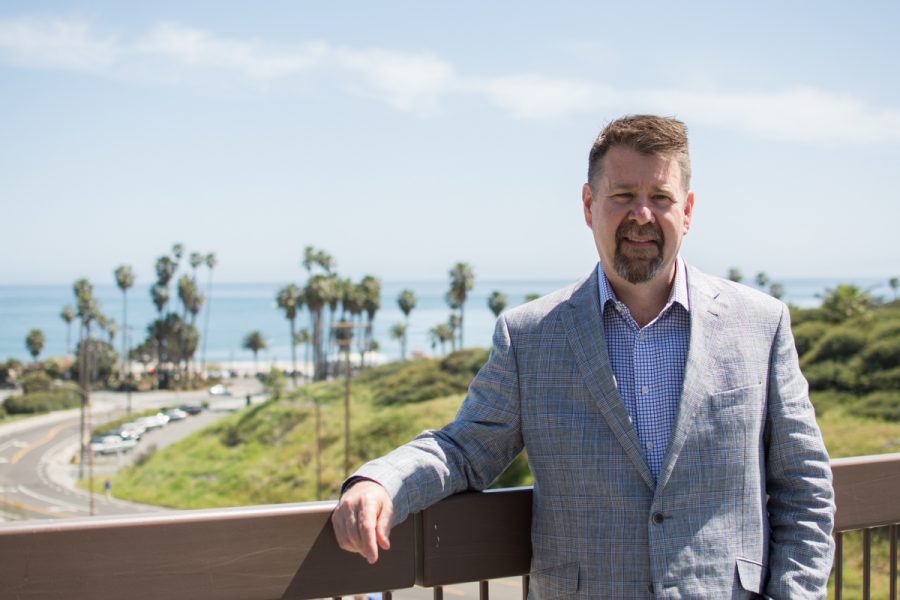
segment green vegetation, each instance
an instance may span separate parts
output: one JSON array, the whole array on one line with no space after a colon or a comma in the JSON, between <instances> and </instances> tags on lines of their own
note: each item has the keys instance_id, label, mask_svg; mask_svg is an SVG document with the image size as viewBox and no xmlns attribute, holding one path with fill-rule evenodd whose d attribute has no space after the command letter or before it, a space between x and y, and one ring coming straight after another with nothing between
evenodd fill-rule
<instances>
[{"instance_id":1,"label":"green vegetation","mask_svg":"<svg viewBox=\"0 0 900 600\"><path fill-rule=\"evenodd\" d=\"M77 387L73 384L56 384L45 371L35 371L24 376L21 382L24 394L17 396L9 396L2 404L3 412L9 415L35 414L77 407L80 403L80 397Z\"/></svg>"}]
</instances>

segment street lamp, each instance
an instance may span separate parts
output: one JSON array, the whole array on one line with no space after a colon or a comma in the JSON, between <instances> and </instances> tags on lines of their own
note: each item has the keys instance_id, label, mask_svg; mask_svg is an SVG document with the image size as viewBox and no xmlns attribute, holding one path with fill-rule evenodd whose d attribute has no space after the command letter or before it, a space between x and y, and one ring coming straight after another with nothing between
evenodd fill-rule
<instances>
[{"instance_id":1,"label":"street lamp","mask_svg":"<svg viewBox=\"0 0 900 600\"><path fill-rule=\"evenodd\" d=\"M344 352L345 358L345 391L344 406L345 418L344 427L345 431L344 458L344 478L348 477L350 468L350 453L349 449L350 441L350 390L351 386L350 379L351 374L350 359L350 348L353 336L353 324L343 319L335 325L336 332L335 335L340 348Z\"/></svg>"}]
</instances>

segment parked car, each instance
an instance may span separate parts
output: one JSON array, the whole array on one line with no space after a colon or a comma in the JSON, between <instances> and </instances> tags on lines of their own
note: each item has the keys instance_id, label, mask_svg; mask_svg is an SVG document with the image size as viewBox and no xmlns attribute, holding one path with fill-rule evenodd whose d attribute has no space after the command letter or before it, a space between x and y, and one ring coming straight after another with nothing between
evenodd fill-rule
<instances>
[{"instance_id":1,"label":"parked car","mask_svg":"<svg viewBox=\"0 0 900 600\"><path fill-rule=\"evenodd\" d=\"M170 422L173 421L182 420L188 417L188 413L180 408L171 408L166 410L164 414L169 418Z\"/></svg>"},{"instance_id":2,"label":"parked car","mask_svg":"<svg viewBox=\"0 0 900 600\"><path fill-rule=\"evenodd\" d=\"M169 421L169 417L162 413L156 413L158 414L137 418L133 423L144 427L148 430L164 427Z\"/></svg>"},{"instance_id":3,"label":"parked car","mask_svg":"<svg viewBox=\"0 0 900 600\"><path fill-rule=\"evenodd\" d=\"M114 435L126 440L133 440L138 441L146 429L135 425L127 423L107 432L107 435Z\"/></svg>"},{"instance_id":4,"label":"parked car","mask_svg":"<svg viewBox=\"0 0 900 600\"><path fill-rule=\"evenodd\" d=\"M213 396L231 396L232 394L231 390L222 384L216 384L209 388L208 393Z\"/></svg>"},{"instance_id":5,"label":"parked car","mask_svg":"<svg viewBox=\"0 0 900 600\"><path fill-rule=\"evenodd\" d=\"M203 410L203 406L199 404L184 404L178 407L181 410L185 412L189 415L195 415L200 414Z\"/></svg>"},{"instance_id":6,"label":"parked car","mask_svg":"<svg viewBox=\"0 0 900 600\"><path fill-rule=\"evenodd\" d=\"M90 445L91 451L95 454L110 454L129 451L137 445L137 441L124 439L117 435L103 435L92 439Z\"/></svg>"}]
</instances>

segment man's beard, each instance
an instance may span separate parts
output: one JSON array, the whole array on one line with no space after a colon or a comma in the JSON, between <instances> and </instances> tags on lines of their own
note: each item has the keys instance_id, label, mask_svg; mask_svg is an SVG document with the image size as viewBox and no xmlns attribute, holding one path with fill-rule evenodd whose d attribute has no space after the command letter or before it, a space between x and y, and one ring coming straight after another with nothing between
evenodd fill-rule
<instances>
[{"instance_id":1,"label":"man's beard","mask_svg":"<svg viewBox=\"0 0 900 600\"><path fill-rule=\"evenodd\" d=\"M616 247L614 257L613 266L616 273L630 283L635 284L644 283L651 280L658 275L663 265L664 258L663 254L664 238L661 228L655 223L649 223L642 226L630 221L626 221L619 226L616 232ZM631 256L626 256L622 249L622 243L625 238L634 236L648 238L655 242L657 251L654 257L642 258Z\"/></svg>"}]
</instances>

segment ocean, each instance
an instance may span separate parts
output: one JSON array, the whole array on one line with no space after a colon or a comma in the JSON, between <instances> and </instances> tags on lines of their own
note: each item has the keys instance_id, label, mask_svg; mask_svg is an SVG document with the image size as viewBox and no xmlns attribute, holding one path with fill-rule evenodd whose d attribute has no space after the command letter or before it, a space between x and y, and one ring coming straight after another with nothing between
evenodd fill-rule
<instances>
[{"instance_id":1,"label":"ocean","mask_svg":"<svg viewBox=\"0 0 900 600\"><path fill-rule=\"evenodd\" d=\"M260 330L270 346L259 354L260 364L290 360L289 323L275 304L276 292L284 283L214 283L209 310L209 336L206 349L207 362L227 366L229 362L253 361L252 353L241 348L244 335L253 330ZM25 348L25 339L30 329L42 330L47 340L40 358L66 355L66 325L59 315L65 303L75 305L71 284L57 285L0 285L0 362L13 357L24 362L32 359ZM395 301L400 291L407 288L415 292L418 302L409 319L408 353L419 352L429 355L441 350L432 348L428 332L435 325L448 321L449 309L444 299L449 284L445 281L384 281L382 285L381 308L375 316L374 335L385 358L391 360L400 357L400 343L390 338L390 327L404 318ZM497 281L477 280L465 304L464 342L466 346L489 347L495 319L487 304L487 298L495 289L507 295L509 308L520 304L528 293L545 294L571 283L567 281ZM785 301L804 307L819 306L823 292L839 283L851 283L886 299L894 298L886 280L869 278L808 278L780 280L785 288ZM148 285L135 285L128 292L128 319L132 345L136 345L146 337L147 326L157 315L150 298ZM113 284L95 284L94 292L103 313L115 320L120 331L122 323L122 292ZM310 328L308 314L304 310L297 318L297 328ZM71 346L77 342L77 322L73 322ZM197 321L202 336L205 314L201 313ZM173 282L171 308L178 304ZM298 361L303 359L303 348L298 346ZM117 336L114 347L121 348L121 338Z\"/></svg>"}]
</instances>

